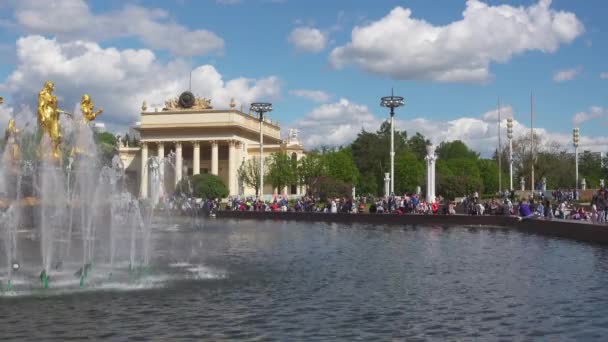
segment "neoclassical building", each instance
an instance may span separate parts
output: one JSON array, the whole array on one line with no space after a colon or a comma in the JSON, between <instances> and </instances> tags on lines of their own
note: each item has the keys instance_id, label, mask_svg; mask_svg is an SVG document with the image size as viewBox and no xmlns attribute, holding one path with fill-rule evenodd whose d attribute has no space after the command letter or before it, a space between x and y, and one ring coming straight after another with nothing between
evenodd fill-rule
<instances>
[{"instance_id":1,"label":"neoclassical building","mask_svg":"<svg viewBox=\"0 0 608 342\"><path fill-rule=\"evenodd\" d=\"M138 181L131 183L132 191L138 191L141 198L148 198L152 190L150 180L151 164L155 162L153 156L163 156L167 162L163 170L160 193L169 195L173 193L175 186L183 177L204 173L218 175L226 183L230 195L255 195L255 189L246 186L239 178L237 170L248 159L260 157L260 125L263 133L264 157L268 158L272 153L283 152L298 160L304 155L304 149L298 139L296 130L290 130L287 139L282 140L280 126L266 118L261 125L258 117L237 109L233 100L228 109L216 109L211 106L211 100L195 97L189 92L184 92L180 97L166 101L162 109L149 110L145 102L143 103L140 122L134 129L139 132L140 146L134 147L121 143L118 149L129 179ZM264 186L264 195L277 194L299 195L302 189L295 185L281 189L274 189L265 181Z\"/></svg>"}]
</instances>

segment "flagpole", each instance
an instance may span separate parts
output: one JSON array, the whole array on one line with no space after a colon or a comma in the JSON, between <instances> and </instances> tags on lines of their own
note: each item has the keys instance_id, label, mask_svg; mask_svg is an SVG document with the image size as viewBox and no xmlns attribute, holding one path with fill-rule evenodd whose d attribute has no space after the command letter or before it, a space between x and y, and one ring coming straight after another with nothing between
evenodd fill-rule
<instances>
[{"instance_id":1,"label":"flagpole","mask_svg":"<svg viewBox=\"0 0 608 342\"><path fill-rule=\"evenodd\" d=\"M534 136L533 129L534 107L534 101L533 94L531 91L530 103L531 125L531 132L530 130L531 138L531 183L532 197L534 193L534 159L535 155L534 150Z\"/></svg>"},{"instance_id":2,"label":"flagpole","mask_svg":"<svg viewBox=\"0 0 608 342\"><path fill-rule=\"evenodd\" d=\"M498 98L498 151L497 155L498 161L498 178L499 186L498 188L499 194L502 190L502 170L501 163L502 159L501 138L501 106L500 95Z\"/></svg>"}]
</instances>

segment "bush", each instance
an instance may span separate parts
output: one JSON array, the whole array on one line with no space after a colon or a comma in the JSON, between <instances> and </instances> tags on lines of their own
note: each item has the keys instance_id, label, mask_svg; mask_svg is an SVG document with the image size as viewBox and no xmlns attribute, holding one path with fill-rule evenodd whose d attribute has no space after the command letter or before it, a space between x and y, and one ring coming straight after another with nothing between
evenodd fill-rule
<instances>
[{"instance_id":1,"label":"bush","mask_svg":"<svg viewBox=\"0 0 608 342\"><path fill-rule=\"evenodd\" d=\"M352 187L346 183L340 180L335 179L328 177L318 177L312 190L315 197L319 197L323 202L329 198L346 197L350 197L352 193Z\"/></svg>"},{"instance_id":2,"label":"bush","mask_svg":"<svg viewBox=\"0 0 608 342\"><path fill-rule=\"evenodd\" d=\"M217 176L209 174L200 174L198 175L190 176L181 180L176 186L175 194L183 194L194 197L207 199L224 198L228 197L228 190L222 179Z\"/></svg>"}]
</instances>

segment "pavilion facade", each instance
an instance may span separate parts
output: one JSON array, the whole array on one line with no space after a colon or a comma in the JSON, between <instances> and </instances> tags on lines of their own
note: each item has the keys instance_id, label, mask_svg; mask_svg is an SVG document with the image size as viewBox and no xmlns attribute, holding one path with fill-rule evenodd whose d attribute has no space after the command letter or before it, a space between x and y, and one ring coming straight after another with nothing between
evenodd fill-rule
<instances>
[{"instance_id":1,"label":"pavilion facade","mask_svg":"<svg viewBox=\"0 0 608 342\"><path fill-rule=\"evenodd\" d=\"M118 149L128 177L133 180L137 179L137 184L131 184L132 190L138 192L140 197L148 198L153 190L158 190L162 196L172 194L177 183L186 176L208 173L219 176L227 186L230 196L246 196L255 194L255 189L247 186L238 175L238 168L249 159L260 157L260 122L257 117L237 109L232 100L228 109L214 109L211 105L211 101L203 98L196 98L186 91L180 98L167 101L162 109L148 110L144 101L139 124L135 128L139 133L140 146L132 147L121 143ZM265 118L262 124L264 155L266 160L272 153L283 152L298 160L304 156L304 149L297 137L297 131L291 129L287 139L282 139L279 124ZM151 189L150 173L155 171L151 168L156 159L150 157L162 157L166 161L161 173L162 182L159 189ZM279 194L300 195L303 188L295 184L281 189L274 188L265 181L263 195ZM183 99L186 93L192 97Z\"/></svg>"}]
</instances>

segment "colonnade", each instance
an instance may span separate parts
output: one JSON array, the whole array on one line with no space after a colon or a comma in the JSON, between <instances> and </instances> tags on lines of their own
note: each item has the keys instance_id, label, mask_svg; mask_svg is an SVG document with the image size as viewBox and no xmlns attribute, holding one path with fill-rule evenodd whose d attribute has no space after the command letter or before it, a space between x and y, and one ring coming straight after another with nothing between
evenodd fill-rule
<instances>
[{"instance_id":1,"label":"colonnade","mask_svg":"<svg viewBox=\"0 0 608 342\"><path fill-rule=\"evenodd\" d=\"M220 164L219 154L220 145L228 145L228 157L227 184L230 196L238 194L238 186L237 170L246 153L242 142L237 140L197 140L195 141L149 141L141 142L140 192L140 197L144 198L148 198L149 174L149 162L150 158L149 153L150 145L155 145L156 149L155 157L166 158L165 149L165 144L172 144L174 147L175 158L174 163L174 184L176 184L185 176L189 176L188 169L185 170L186 174L184 174L184 169L183 146L186 145L192 146L192 175L200 174L201 170L201 146L210 148L210 162L209 173L220 176L219 164Z\"/></svg>"}]
</instances>

